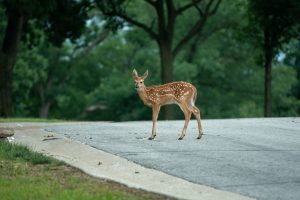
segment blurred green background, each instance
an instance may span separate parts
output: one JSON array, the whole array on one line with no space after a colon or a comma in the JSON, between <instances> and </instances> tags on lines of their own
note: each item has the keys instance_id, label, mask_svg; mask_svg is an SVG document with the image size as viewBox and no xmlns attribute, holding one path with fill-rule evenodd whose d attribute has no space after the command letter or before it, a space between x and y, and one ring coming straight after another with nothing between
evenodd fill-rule
<instances>
[{"instance_id":1,"label":"blurred green background","mask_svg":"<svg viewBox=\"0 0 300 200\"><path fill-rule=\"evenodd\" d=\"M1 117L34 117L79 120L106 120L119 121L151 119L151 109L143 105L135 90L131 73L134 67L141 75L149 69L149 75L145 82L146 85L155 85L171 81L185 81L193 83L198 89L197 105L200 106L202 118L228 118L272 116L277 117L300 116L300 44L299 19L300 7L298 1L268 0L222 0L172 0L124 0L98 1L47 0L43 1L15 0L0 0L1 85ZM271 93L271 99L266 103L272 107L270 113L266 113L265 92L265 70L267 65L268 49L271 54ZM178 106L173 105L172 119L180 119L184 117ZM184 42L177 52L176 48L180 42ZM166 55L171 56L171 60L167 61ZM160 114L161 120L165 116Z\"/></svg>"}]
</instances>

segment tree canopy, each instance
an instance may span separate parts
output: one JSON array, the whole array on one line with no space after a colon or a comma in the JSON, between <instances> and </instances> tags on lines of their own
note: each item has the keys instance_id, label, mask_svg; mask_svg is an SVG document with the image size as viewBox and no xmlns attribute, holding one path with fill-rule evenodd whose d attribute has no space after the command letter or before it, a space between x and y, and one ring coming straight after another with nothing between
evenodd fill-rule
<instances>
[{"instance_id":1,"label":"tree canopy","mask_svg":"<svg viewBox=\"0 0 300 200\"><path fill-rule=\"evenodd\" d=\"M46 35L47 35L48 41L59 47L63 41L67 38L73 41L80 36L87 18L87 13L90 2L87 0L78 1L72 0L48 0L44 1L12 0L5 0L0 2L4 10L7 18L7 22L2 42L2 47L0 53L0 116L10 116L12 113L12 96L11 92L12 88L12 75L14 66L18 52L18 48L21 40L24 36L26 34L35 33L36 32L29 29L37 26L38 27L43 30ZM30 38L35 37L32 34Z\"/></svg>"},{"instance_id":2,"label":"tree canopy","mask_svg":"<svg viewBox=\"0 0 300 200\"><path fill-rule=\"evenodd\" d=\"M248 5L250 23L249 24L249 30L248 36L254 40L258 45L262 52L262 63L265 68L265 92L264 115L269 118L272 114L272 63L274 59L279 52L282 48L282 45L288 43L291 39L295 38L299 35L300 25L300 4L298 1L290 0L249 0L249 7Z\"/></svg>"},{"instance_id":3,"label":"tree canopy","mask_svg":"<svg viewBox=\"0 0 300 200\"><path fill-rule=\"evenodd\" d=\"M138 1L117 0L111 1L75 1L69 0L59 1L51 0L43 1L45 6L41 6L42 1L0 1L0 13L1 69L7 55L2 47L6 45L12 48L13 42L4 43L9 22L8 4L17 5L14 9L29 9L23 25L21 34L17 36L18 44L11 65L11 115L17 117L41 117L80 120L108 120L112 121L145 120L151 119L151 109L143 105L136 93L131 73L134 67L141 73L148 69L149 73L145 85L155 85L170 81L185 81L193 83L198 90L197 106L200 106L202 118L262 117L265 113L264 104L265 95L264 27L254 7L272 1L254 1L238 0L233 2L228 0L218 1L203 0L199 1L156 1L152 0ZM284 31L276 21L272 30L278 29L283 32L272 51L271 68L272 116L300 116L300 110L300 41L296 18L300 15L296 14L283 16L287 24L294 24ZM169 52L172 57L172 69L164 68L160 44L169 42ZM188 36L188 41L179 48L180 43L203 17L206 10L210 13L201 29L197 29L192 37ZM177 12L182 11L171 26L169 13L171 8ZM164 24L159 25L158 2L162 3ZM173 118L181 120L184 116L180 110L174 105ZM7 72L3 72L2 80L7 80ZM163 73L172 78L163 80ZM299 4L294 4L291 9L299 8ZM286 4L278 7L284 10ZM135 22L145 24L145 28ZM144 29L151 29L151 34ZM36 8L36 13L30 10ZM6 97L1 91L2 98ZM19 5L15 2L25 3ZM171 36L169 30L173 31Z\"/></svg>"}]
</instances>

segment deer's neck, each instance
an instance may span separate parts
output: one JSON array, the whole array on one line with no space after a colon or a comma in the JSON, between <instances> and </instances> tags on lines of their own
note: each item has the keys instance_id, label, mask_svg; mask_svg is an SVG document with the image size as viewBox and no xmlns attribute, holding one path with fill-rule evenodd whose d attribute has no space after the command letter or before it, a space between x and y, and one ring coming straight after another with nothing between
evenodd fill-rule
<instances>
[{"instance_id":1,"label":"deer's neck","mask_svg":"<svg viewBox=\"0 0 300 200\"><path fill-rule=\"evenodd\" d=\"M146 91L146 87L144 87L138 90L138 94L140 98L143 102L144 104L148 105L148 96Z\"/></svg>"}]
</instances>

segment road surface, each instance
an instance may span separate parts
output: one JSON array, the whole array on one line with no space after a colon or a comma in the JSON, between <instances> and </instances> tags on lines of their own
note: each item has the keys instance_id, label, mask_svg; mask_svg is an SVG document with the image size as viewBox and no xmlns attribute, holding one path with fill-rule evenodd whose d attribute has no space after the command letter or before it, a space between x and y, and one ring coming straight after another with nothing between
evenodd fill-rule
<instances>
[{"instance_id":1,"label":"road surface","mask_svg":"<svg viewBox=\"0 0 300 200\"><path fill-rule=\"evenodd\" d=\"M159 121L157 127L157 137L152 142L147 139L150 135L152 125L150 121L113 123L108 122L82 123L67 125L46 127L47 131L59 133L65 136L96 148L119 156L149 168L155 169L193 182L263 200L275 199L300 200L300 118L272 118L270 119L239 119L217 120L203 120L205 134L201 140L196 140L197 132L196 121L190 122L186 137L182 140L177 140L185 121Z\"/></svg>"}]
</instances>

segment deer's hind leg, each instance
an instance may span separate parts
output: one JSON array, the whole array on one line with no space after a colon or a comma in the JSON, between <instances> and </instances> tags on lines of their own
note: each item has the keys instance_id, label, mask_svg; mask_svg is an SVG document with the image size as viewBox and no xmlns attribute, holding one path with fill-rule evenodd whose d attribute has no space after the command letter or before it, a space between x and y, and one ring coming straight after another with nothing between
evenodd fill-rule
<instances>
[{"instance_id":1,"label":"deer's hind leg","mask_svg":"<svg viewBox=\"0 0 300 200\"><path fill-rule=\"evenodd\" d=\"M191 100L188 107L191 112L192 112L196 119L198 124L198 135L197 139L200 139L201 138L203 134L203 130L201 121L200 110L198 107L196 107L193 101L194 100Z\"/></svg>"},{"instance_id":2,"label":"deer's hind leg","mask_svg":"<svg viewBox=\"0 0 300 200\"><path fill-rule=\"evenodd\" d=\"M203 134L203 130L201 120L200 113L200 109L199 109L195 106L193 106L193 111L192 111L194 115L197 120L198 126L198 131L199 131L197 139L200 139L201 138Z\"/></svg>"},{"instance_id":3,"label":"deer's hind leg","mask_svg":"<svg viewBox=\"0 0 300 200\"><path fill-rule=\"evenodd\" d=\"M180 105L180 107L183 112L185 116L185 122L180 138L179 136L179 140L182 140L184 137L185 136L189 121L190 121L191 115L192 112L189 109L187 105L187 104L184 103Z\"/></svg>"}]
</instances>

